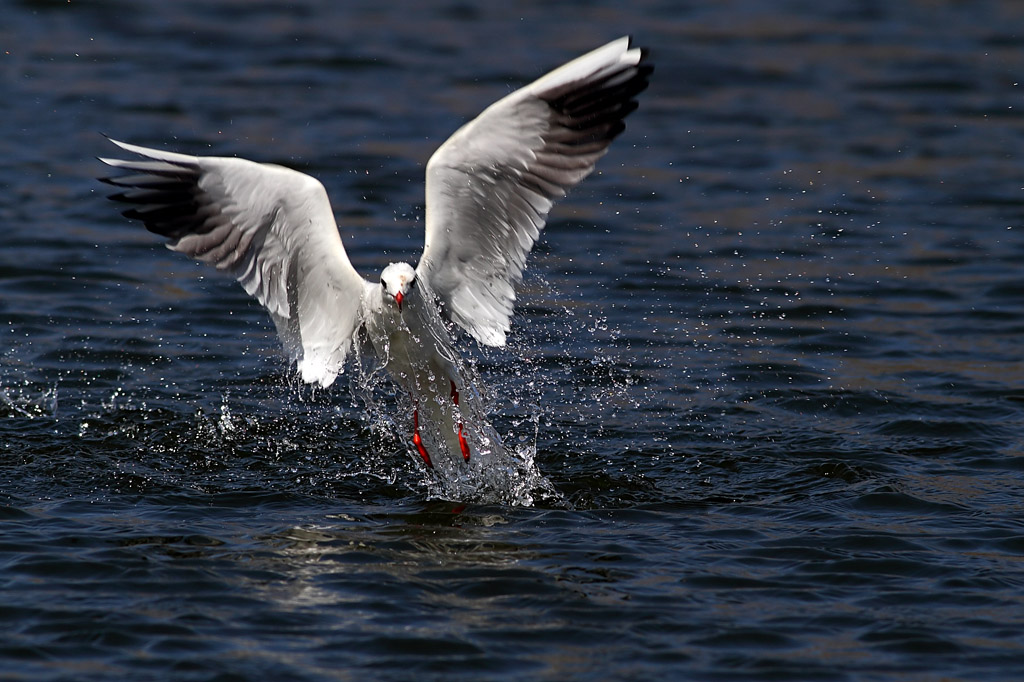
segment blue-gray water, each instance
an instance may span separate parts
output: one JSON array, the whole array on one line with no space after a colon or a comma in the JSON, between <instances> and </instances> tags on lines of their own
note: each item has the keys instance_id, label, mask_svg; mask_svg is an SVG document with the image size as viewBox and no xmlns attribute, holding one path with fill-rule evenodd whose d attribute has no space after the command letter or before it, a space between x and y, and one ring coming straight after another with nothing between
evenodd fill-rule
<instances>
[{"instance_id":1,"label":"blue-gray water","mask_svg":"<svg viewBox=\"0 0 1024 682\"><path fill-rule=\"evenodd\" d=\"M635 2L72 2L0 2L0 619L0 678L7 680L762 680L1008 680L1024 671L1024 100L1024 5L1014 0ZM346 382L314 394L291 381L266 315L233 283L170 252L105 199L96 157L114 151L100 134L185 152L234 155L290 165L320 177L330 192L352 260L369 277L390 260L415 260L422 238L422 169L432 150L463 121L518 84L627 31L651 48L657 71L628 127L594 175L557 207L531 263L509 351L476 355L509 440L531 446L554 492L524 507L435 501L402 441L369 416Z\"/></svg>"}]
</instances>

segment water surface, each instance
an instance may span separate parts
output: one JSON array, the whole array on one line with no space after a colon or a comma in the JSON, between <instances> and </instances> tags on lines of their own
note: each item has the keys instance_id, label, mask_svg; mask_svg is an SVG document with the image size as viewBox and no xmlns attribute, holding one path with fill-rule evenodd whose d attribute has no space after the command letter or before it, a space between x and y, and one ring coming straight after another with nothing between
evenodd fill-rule
<instances>
[{"instance_id":1,"label":"water surface","mask_svg":"<svg viewBox=\"0 0 1024 682\"><path fill-rule=\"evenodd\" d=\"M677 679L1007 680L1024 666L1024 369L1024 231L1023 6L1010 0L874 2L532 2L480 7L464 3L47 2L1 2L0 227L0 623L0 678L15 680ZM627 31L652 49L657 68L651 88L597 173L556 207L523 289L509 350L472 353L494 395L495 422L510 441L532 448L552 489L526 507L436 499L406 446L344 381L327 392L303 389L291 378L268 319L237 285L167 250L105 200L95 156L112 154L100 132L144 145L287 164L320 177L329 190L352 261L368 277L393 260L415 260L422 237L422 173L430 154L457 126L512 88Z\"/></svg>"}]
</instances>

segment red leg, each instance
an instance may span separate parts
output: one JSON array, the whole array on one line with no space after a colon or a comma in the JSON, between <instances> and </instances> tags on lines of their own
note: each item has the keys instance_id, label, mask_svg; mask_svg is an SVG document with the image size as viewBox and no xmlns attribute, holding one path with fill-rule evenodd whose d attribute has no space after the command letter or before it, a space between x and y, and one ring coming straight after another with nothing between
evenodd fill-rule
<instances>
[{"instance_id":1,"label":"red leg","mask_svg":"<svg viewBox=\"0 0 1024 682\"><path fill-rule=\"evenodd\" d=\"M460 422L459 427L458 438L461 450L465 461L469 462L470 456L470 450L467 442L463 434L463 426Z\"/></svg>"},{"instance_id":2,"label":"red leg","mask_svg":"<svg viewBox=\"0 0 1024 682\"><path fill-rule=\"evenodd\" d=\"M470 450L467 442L463 434L463 425L461 420L458 425L458 438L461 451L465 461L469 461L470 457ZM451 388L451 396L455 406L459 406L459 396L455 382L450 380Z\"/></svg>"},{"instance_id":3,"label":"red leg","mask_svg":"<svg viewBox=\"0 0 1024 682\"><path fill-rule=\"evenodd\" d=\"M416 447L418 452L429 469L433 467L431 459L422 443L422 439L419 432L418 417L418 410L414 405L414 411L413 415L414 421L414 427L413 442Z\"/></svg>"}]
</instances>

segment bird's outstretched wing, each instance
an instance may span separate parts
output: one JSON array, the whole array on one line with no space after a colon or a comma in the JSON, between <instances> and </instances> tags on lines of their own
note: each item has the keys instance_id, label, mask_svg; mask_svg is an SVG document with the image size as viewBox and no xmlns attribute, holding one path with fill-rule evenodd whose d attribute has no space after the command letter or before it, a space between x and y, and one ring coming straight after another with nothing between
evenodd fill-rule
<instances>
[{"instance_id":1,"label":"bird's outstretched wing","mask_svg":"<svg viewBox=\"0 0 1024 682\"><path fill-rule=\"evenodd\" d=\"M496 102L450 137L431 157L426 170L426 242L417 271L429 281L451 319L485 345L504 345L515 298L514 286L520 281L527 256L537 239L554 201L592 172L596 161L606 152L611 140L624 130L623 119L637 107L635 96L646 88L653 67L645 61L647 51L631 47L627 36L584 55Z\"/></svg>"},{"instance_id":2,"label":"bird's outstretched wing","mask_svg":"<svg viewBox=\"0 0 1024 682\"><path fill-rule=\"evenodd\" d=\"M145 160L99 159L127 174L101 180L123 189L110 199L136 205L123 213L127 217L143 221L147 229L168 239L168 247L228 272L269 311L289 356L296 362L304 381L328 386L341 371L359 321L364 282L353 268L343 247L325 189L315 178L283 167L233 158L192 156L161 151L110 140L124 150L142 156Z\"/></svg>"}]
</instances>

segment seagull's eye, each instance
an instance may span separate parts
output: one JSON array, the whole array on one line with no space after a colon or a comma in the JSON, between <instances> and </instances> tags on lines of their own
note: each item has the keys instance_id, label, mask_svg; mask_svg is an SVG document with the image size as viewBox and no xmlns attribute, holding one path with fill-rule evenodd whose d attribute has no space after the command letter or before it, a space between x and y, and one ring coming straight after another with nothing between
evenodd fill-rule
<instances>
[{"instance_id":1,"label":"seagull's eye","mask_svg":"<svg viewBox=\"0 0 1024 682\"><path fill-rule=\"evenodd\" d=\"M386 289L387 288L385 280L382 278L380 282L382 287L382 288Z\"/></svg>"}]
</instances>

